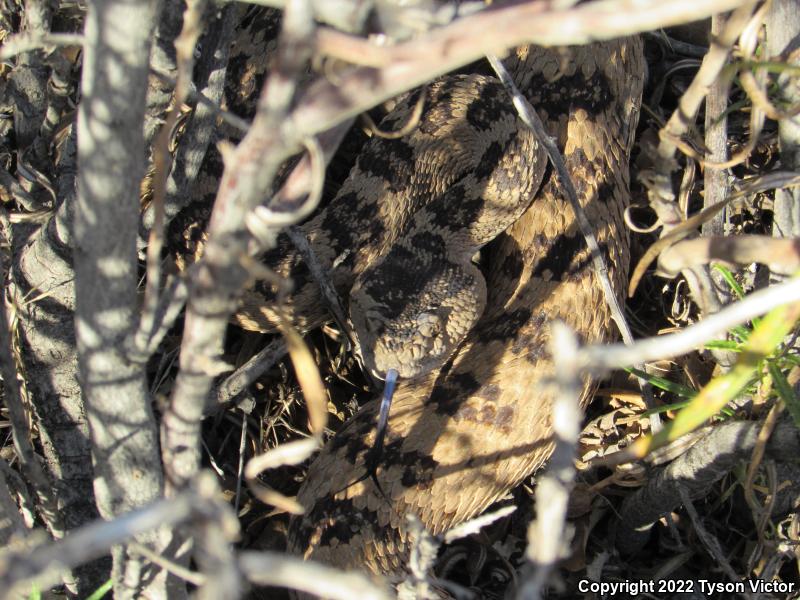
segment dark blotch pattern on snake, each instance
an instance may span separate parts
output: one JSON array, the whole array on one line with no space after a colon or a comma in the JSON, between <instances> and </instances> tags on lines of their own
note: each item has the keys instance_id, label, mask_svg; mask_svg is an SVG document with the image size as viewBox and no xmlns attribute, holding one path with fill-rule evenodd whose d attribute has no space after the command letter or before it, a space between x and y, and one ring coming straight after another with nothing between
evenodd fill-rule
<instances>
[{"instance_id":1,"label":"dark blotch pattern on snake","mask_svg":"<svg viewBox=\"0 0 800 600\"><path fill-rule=\"evenodd\" d=\"M321 265L328 271L358 333L368 366L379 375L392 366L408 378L399 388L391 411L385 447L376 475L389 503L365 474L365 455L374 442L377 402L370 402L330 440L311 466L297 498L306 510L290 526L290 548L295 552L333 565L387 574L401 572L408 553L405 513L414 513L435 535L476 515L539 468L551 453L551 391L544 383L553 370L546 348L549 321L561 318L589 343L607 339L611 326L608 311L570 205L561 194L537 141L519 120L504 89L491 76L462 74L443 78L429 85L422 120L411 134L395 141L374 137L365 143L351 172L330 204L302 226ZM644 72L640 40L624 39L561 51L521 47L505 63L556 139L607 260L614 285L620 294L627 277L628 243L621 215L628 203L628 163L638 116ZM303 330L329 319L317 285L304 262L284 237L267 256L265 262L296 285L284 312ZM258 284L248 294L236 320L247 329L274 330L273 295L266 284ZM408 121L418 95L414 92L382 121L382 130L398 129ZM471 262L475 252L483 246L480 269Z\"/></svg>"},{"instance_id":2,"label":"dark blotch pattern on snake","mask_svg":"<svg viewBox=\"0 0 800 600\"><path fill-rule=\"evenodd\" d=\"M538 468L551 452L550 389L543 383L553 369L546 348L549 320L562 319L590 343L608 338L610 318L571 208L546 169L538 145L515 115L505 91L489 77L454 76L433 83L422 123L408 139L370 141L334 204L304 227L325 266L349 253L332 274L338 291L346 298L355 282L384 304L384 314L397 315L421 298L402 294L421 285L390 270L375 283L358 277L395 252L401 266L407 252L432 269L448 269L448 253L432 258L448 236L465 236L464 229L480 230L487 198L518 196L525 213L510 201L499 209L514 223L485 249L486 303L476 324L468 316L469 332L433 370L399 389L392 408L384 455L376 474L390 505L364 474L365 454L374 442L375 402L368 404L329 443L313 463L297 498L308 512L292 521L289 541L294 552L342 567L363 568L383 574L400 572L409 549L404 514L415 513L433 534L475 516ZM640 40L625 39L569 50L569 60L554 50L522 47L505 63L558 140L582 203L605 254L616 289L621 291L627 276L628 244L621 215L628 202L628 162L638 116L643 74ZM325 316L307 309L307 299L294 303L294 315L306 314L307 325ZM481 237L482 243L464 242L459 264L468 272L472 250L489 240ZM389 121L402 124L412 105L406 102ZM387 343L385 351L403 353L403 342ZM347 228L328 229L325 223L351 224ZM381 223L377 239L369 222ZM300 286L300 293L312 297L317 293Z\"/></svg>"}]
</instances>

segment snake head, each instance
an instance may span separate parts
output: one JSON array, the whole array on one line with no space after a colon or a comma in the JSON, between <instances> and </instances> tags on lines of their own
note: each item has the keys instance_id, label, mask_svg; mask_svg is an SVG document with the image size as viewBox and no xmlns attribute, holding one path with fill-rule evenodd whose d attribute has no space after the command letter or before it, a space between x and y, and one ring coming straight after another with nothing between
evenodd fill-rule
<instances>
[{"instance_id":1,"label":"snake head","mask_svg":"<svg viewBox=\"0 0 800 600\"><path fill-rule=\"evenodd\" d=\"M428 279L412 293L401 297L378 286L356 284L351 292L350 303L350 318L358 339L365 368L375 376L383 379L389 369L395 369L401 378L410 379L419 378L442 366L451 356L480 316L485 302L485 284L470 277L470 285L463 285L464 281L455 282L451 271L448 277Z\"/></svg>"},{"instance_id":2,"label":"snake head","mask_svg":"<svg viewBox=\"0 0 800 600\"><path fill-rule=\"evenodd\" d=\"M389 369L395 369L402 378L411 379L421 376L441 365L447 357L445 353L448 346L443 319L435 312L421 312L414 318L400 322L396 320L386 321L380 313L370 311L365 317L362 327L356 326L365 366L376 376L383 379Z\"/></svg>"}]
</instances>

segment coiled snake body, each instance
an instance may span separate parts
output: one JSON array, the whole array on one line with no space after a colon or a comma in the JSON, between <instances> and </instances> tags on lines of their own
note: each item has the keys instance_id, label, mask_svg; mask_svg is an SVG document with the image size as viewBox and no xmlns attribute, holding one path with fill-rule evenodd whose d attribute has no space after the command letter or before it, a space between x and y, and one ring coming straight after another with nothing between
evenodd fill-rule
<instances>
[{"instance_id":1,"label":"coiled snake body","mask_svg":"<svg viewBox=\"0 0 800 600\"><path fill-rule=\"evenodd\" d=\"M371 138L333 202L302 227L320 264L329 270L334 287L347 304L369 367L379 375L391 366L407 377L397 392L390 415L384 451L375 475L386 497L365 474L365 456L374 443L377 402L369 403L331 439L311 466L297 499L307 511L290 525L290 550L338 566L387 574L401 572L409 550L405 514L413 512L434 535L476 515L543 464L551 451L551 392L544 383L553 369L545 349L549 321L560 318L591 343L608 337L609 313L571 208L561 194L537 141L518 119L506 92L493 77L473 74L448 76L428 86L423 114L413 134L397 140ZM627 276L628 244L621 216L628 202L628 162L638 117L643 75L641 41L629 38L560 51L529 47L518 48L504 63L558 141L582 203L606 257L613 283L621 291ZM283 309L299 327L310 328L328 318L317 285L297 252L285 240L265 258L276 271L293 279L296 291ZM236 318L248 329L271 329L277 318L266 299L272 292L257 284ZM380 126L395 130L408 120L420 92L407 96ZM493 238L482 254L480 270L471 261L473 253Z\"/></svg>"},{"instance_id":2,"label":"coiled snake body","mask_svg":"<svg viewBox=\"0 0 800 600\"><path fill-rule=\"evenodd\" d=\"M379 376L392 366L405 377L392 404L384 450L375 475L384 494L366 474L365 458L374 443L378 401L370 402L330 440L312 464L297 498L306 511L290 524L289 547L296 553L340 567L363 568L378 574L401 573L408 555L407 513L414 513L434 535L480 513L542 465L551 452L551 361L545 350L549 322L560 318L589 342L602 342L610 333L610 316L571 207L561 194L538 142L516 115L507 93L492 76L459 74L441 78L428 87L423 115L412 133L400 139L371 138L332 203L302 227L317 258L348 307L368 367ZM628 276L628 242L622 217L629 200L628 164L639 113L644 66L640 39L628 38L562 50L520 47L503 61L556 140L609 267L612 282L620 295ZM293 280L295 292L281 309L299 328L310 329L329 318L317 284L299 253L284 239L264 260L276 271ZM263 46L273 39L276 21L268 17L266 26L255 21L234 65L231 105L235 108L257 88L252 58L263 65ZM259 283L246 297L236 319L246 329L273 330L278 318L272 306L273 292ZM180 255L196 253L199 229L196 210L172 222ZM383 130L398 129L410 119L420 91L404 98L380 125ZM495 238L483 249L479 268L471 262L474 252ZM218 177L209 176L206 185L213 195ZM261 52L247 52L254 43Z\"/></svg>"},{"instance_id":3,"label":"coiled snake body","mask_svg":"<svg viewBox=\"0 0 800 600\"><path fill-rule=\"evenodd\" d=\"M450 76L433 85L418 130L407 139L370 141L334 203L305 227L323 265L338 263L333 283L344 294L376 258L400 248L401 253L415 253L423 263L448 260L426 256L458 227L469 227L502 214L514 223L485 250L486 308L443 366L400 387L392 406L384 452L376 476L389 502L365 474L365 455L374 441L377 404L369 402L327 445L313 463L297 498L307 511L290 525L290 547L299 554L339 566L389 573L401 571L409 548L404 514L414 513L434 535L479 513L539 467L551 452L550 391L543 383L552 370L545 348L549 320L562 319L590 343L605 339L609 330L609 314L570 206L561 195L535 141L515 115L508 96L495 80L481 76ZM524 47L504 62L558 140L581 201L604 251L616 289L621 290L627 276L628 244L621 217L628 202L628 162L638 116L644 71L640 40L630 38L559 51ZM395 315L418 300L402 295L415 285L400 273L380 278L382 299L376 303ZM287 268L299 279L302 307L317 291L302 285L302 269L294 258ZM411 96L383 126L402 123L415 100ZM485 201L501 206L486 209ZM306 322L321 318L313 312Z\"/></svg>"}]
</instances>

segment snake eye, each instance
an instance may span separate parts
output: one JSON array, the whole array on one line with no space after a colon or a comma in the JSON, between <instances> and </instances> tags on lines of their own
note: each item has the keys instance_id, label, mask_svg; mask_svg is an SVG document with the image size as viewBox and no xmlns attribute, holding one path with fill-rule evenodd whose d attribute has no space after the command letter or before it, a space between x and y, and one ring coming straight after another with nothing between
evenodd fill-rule
<instances>
[{"instance_id":1,"label":"snake eye","mask_svg":"<svg viewBox=\"0 0 800 600\"><path fill-rule=\"evenodd\" d=\"M441 320L437 315L430 313L421 313L417 319L417 328L418 334L424 338L436 338L439 334L441 330Z\"/></svg>"}]
</instances>

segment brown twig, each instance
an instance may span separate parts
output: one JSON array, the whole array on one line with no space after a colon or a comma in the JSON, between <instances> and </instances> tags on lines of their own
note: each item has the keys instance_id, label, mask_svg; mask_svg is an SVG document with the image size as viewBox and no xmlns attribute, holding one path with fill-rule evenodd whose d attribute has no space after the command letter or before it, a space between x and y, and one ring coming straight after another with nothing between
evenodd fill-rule
<instances>
[{"instance_id":1,"label":"brown twig","mask_svg":"<svg viewBox=\"0 0 800 600\"><path fill-rule=\"evenodd\" d=\"M188 0L183 17L183 27L175 42L177 65L177 78L174 92L173 105L155 141L153 151L154 157L153 198L154 222L150 229L146 260L146 281L141 319L134 337L137 353L146 360L150 356L145 349L154 347L150 338L157 330L156 316L160 302L159 293L161 286L161 256L164 243L164 211L167 181L171 168L169 145L173 130L181 114L181 109L188 96L194 62L194 50L202 29L202 16L206 5L205 0Z\"/></svg>"}]
</instances>

